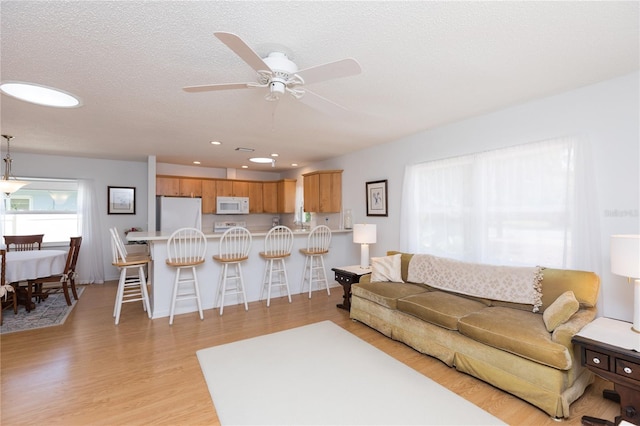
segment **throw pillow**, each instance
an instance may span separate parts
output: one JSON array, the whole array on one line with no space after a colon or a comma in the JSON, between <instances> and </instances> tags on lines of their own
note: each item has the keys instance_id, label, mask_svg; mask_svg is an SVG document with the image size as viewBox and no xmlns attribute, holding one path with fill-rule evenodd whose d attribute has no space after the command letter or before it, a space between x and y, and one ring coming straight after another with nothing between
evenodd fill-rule
<instances>
[{"instance_id":1,"label":"throw pillow","mask_svg":"<svg viewBox=\"0 0 640 426\"><path fill-rule=\"evenodd\" d=\"M401 254L394 255L381 257L372 257L372 269L371 282L380 281L403 282L401 272Z\"/></svg>"},{"instance_id":2,"label":"throw pillow","mask_svg":"<svg viewBox=\"0 0 640 426\"><path fill-rule=\"evenodd\" d=\"M548 331L553 332L555 328L564 323L574 314L579 310L579 303L572 291L567 291L559 296L543 313L543 320Z\"/></svg>"}]
</instances>

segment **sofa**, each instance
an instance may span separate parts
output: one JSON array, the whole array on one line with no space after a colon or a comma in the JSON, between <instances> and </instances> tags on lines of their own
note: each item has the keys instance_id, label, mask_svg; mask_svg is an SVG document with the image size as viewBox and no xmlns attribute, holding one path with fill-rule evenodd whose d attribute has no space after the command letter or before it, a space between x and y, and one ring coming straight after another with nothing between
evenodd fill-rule
<instances>
[{"instance_id":1,"label":"sofa","mask_svg":"<svg viewBox=\"0 0 640 426\"><path fill-rule=\"evenodd\" d=\"M595 380L593 374L581 365L578 349L571 342L573 336L596 317L596 307L600 283L599 278L594 272L541 268L539 280L540 302L537 307L533 304L499 300L437 288L429 284L428 274L425 282L408 282L410 268L418 255L388 251L387 256L372 259L373 274L365 276L351 287L352 295L350 317L375 329L388 337L406 344L420 352L434 357L461 372L467 373L530 403L556 418L569 417L569 406L584 393L585 388Z\"/></svg>"}]
</instances>

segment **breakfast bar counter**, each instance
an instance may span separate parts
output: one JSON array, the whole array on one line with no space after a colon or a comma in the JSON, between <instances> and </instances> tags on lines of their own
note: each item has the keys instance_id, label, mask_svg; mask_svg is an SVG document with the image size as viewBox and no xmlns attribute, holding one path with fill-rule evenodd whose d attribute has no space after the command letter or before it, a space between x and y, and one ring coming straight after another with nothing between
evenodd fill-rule
<instances>
[{"instance_id":1,"label":"breakfast bar counter","mask_svg":"<svg viewBox=\"0 0 640 426\"><path fill-rule=\"evenodd\" d=\"M171 298L175 269L166 265L167 251L167 241L172 233L159 231L155 232L129 232L126 238L128 242L147 242L152 260L149 268L150 296L152 318L169 317ZM221 267L213 258L219 251L219 243L222 233L206 232L207 246L205 263L197 268L202 304L206 316L211 315L214 311L205 311L214 307ZM264 239L269 229L250 230L252 235L252 245L249 258L242 266L247 302L260 300L265 261L259 256L259 252L264 250ZM360 248L352 242L352 230L336 229L332 231L332 238L329 252L325 257L325 271L330 286L335 288L338 284L332 278L331 267L336 265L358 263ZM302 293L301 285L304 263L304 257L298 250L306 247L309 230L294 230L294 244L291 256L286 261L290 293L295 294ZM194 300L188 301L179 301L176 305L176 314L198 311ZM225 306L241 303L240 296L226 296ZM284 289L277 289L271 298L286 296ZM219 315L217 309L214 314Z\"/></svg>"}]
</instances>

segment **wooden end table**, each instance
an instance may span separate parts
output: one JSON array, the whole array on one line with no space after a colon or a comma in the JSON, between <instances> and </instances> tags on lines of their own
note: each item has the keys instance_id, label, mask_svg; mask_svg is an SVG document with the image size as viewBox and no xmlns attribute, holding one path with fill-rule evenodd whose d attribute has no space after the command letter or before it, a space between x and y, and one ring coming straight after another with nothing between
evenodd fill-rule
<instances>
[{"instance_id":1,"label":"wooden end table","mask_svg":"<svg viewBox=\"0 0 640 426\"><path fill-rule=\"evenodd\" d=\"M335 280L342 285L344 291L343 302L342 304L337 304L336 307L349 311L351 304L351 285L354 283L358 283L361 277L371 273L371 268L363 268L359 265L354 265L352 266L348 266L332 268L335 273Z\"/></svg>"},{"instance_id":2,"label":"wooden end table","mask_svg":"<svg viewBox=\"0 0 640 426\"><path fill-rule=\"evenodd\" d=\"M631 330L631 323L601 317L586 326L577 334L573 337L572 342L580 347L582 365L599 376L614 383L614 391L607 390L603 391L603 397L620 403L620 416L616 416L615 423L609 421L587 416L582 417L582 425L618 425L623 420L636 425L640 424L640 352L640 333Z\"/></svg>"}]
</instances>

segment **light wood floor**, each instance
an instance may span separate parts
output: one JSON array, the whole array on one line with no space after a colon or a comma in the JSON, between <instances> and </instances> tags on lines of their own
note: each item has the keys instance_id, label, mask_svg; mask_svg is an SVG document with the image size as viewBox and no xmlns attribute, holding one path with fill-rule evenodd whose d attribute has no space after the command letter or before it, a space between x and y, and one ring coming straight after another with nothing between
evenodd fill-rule
<instances>
[{"instance_id":1,"label":"light wood floor","mask_svg":"<svg viewBox=\"0 0 640 426\"><path fill-rule=\"evenodd\" d=\"M347 312L334 306L341 301L341 288L335 288L330 296L317 291L310 300L305 295L295 295L290 305L285 298L272 300L270 309L260 302L251 303L247 313L239 306L226 306L222 318L216 311L206 310L204 322L194 314L177 315L171 328L167 319L149 320L137 304L125 304L119 326L114 326L112 314L116 285L112 283L87 287L65 325L1 336L1 425L6 426L27 424L42 425L136 425L140 424L169 425L210 425L219 423L195 354L199 349L291 328L323 320L330 320L448 388L509 424L516 425L558 425L537 408L472 377L459 373L433 358L420 354L403 344L391 340L362 324L350 320ZM617 405L600 397L603 388L612 388L610 383L599 380L572 407L572 416L563 424L578 425L583 414L613 419L618 412ZM349 393L349 383L336 383L336 392ZM345 362L349 362L349 354L345 352Z\"/></svg>"}]
</instances>

